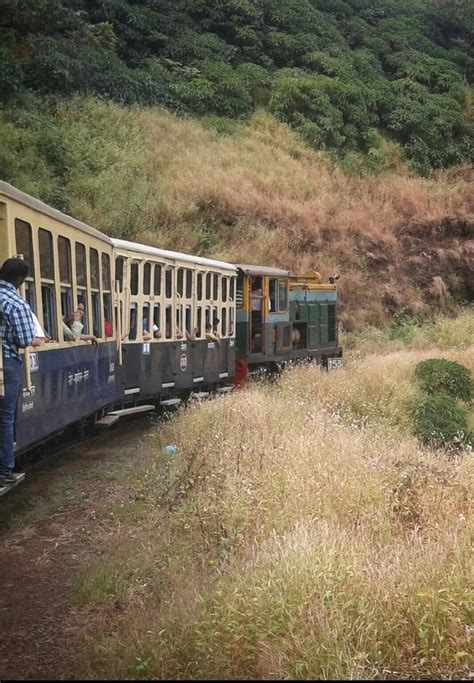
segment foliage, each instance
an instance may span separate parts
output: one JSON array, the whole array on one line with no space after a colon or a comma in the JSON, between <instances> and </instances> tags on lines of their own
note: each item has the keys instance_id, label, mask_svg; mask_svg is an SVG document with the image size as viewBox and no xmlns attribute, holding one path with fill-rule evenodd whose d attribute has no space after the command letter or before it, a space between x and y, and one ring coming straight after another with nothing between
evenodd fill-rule
<instances>
[{"instance_id":1,"label":"foliage","mask_svg":"<svg viewBox=\"0 0 474 683\"><path fill-rule=\"evenodd\" d=\"M415 374L423 391L430 395L443 393L455 399L459 399L469 403L474 393L474 382L472 381L469 369L454 361L450 361L446 359L429 359L419 363L415 369Z\"/></svg>"},{"instance_id":2,"label":"foliage","mask_svg":"<svg viewBox=\"0 0 474 683\"><path fill-rule=\"evenodd\" d=\"M421 443L435 447L452 447L459 448L471 441L466 411L457 405L456 400L445 394L433 394L414 398L412 406L412 415L414 423L414 433L420 439Z\"/></svg>"},{"instance_id":3,"label":"foliage","mask_svg":"<svg viewBox=\"0 0 474 683\"><path fill-rule=\"evenodd\" d=\"M464 105L466 86L474 82L473 13L468 0L450 3L445 0L381 1L376 5L358 0L253 0L160 0L0 0L0 98L20 101L26 91L70 96L79 93L104 97L126 104L163 105L179 113L240 119L248 117L262 105L295 128L313 147L334 151L339 158L349 155L348 166L364 168L357 155L373 154L364 169L375 172L384 167L372 143L375 129L400 143L415 169L427 175L432 169L474 161L473 129Z\"/></svg>"}]
</instances>

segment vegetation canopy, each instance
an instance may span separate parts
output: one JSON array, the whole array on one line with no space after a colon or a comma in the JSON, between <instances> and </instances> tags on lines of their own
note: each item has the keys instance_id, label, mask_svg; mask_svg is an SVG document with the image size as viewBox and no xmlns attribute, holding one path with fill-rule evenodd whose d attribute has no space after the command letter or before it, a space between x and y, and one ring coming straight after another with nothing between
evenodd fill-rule
<instances>
[{"instance_id":1,"label":"vegetation canopy","mask_svg":"<svg viewBox=\"0 0 474 683\"><path fill-rule=\"evenodd\" d=\"M20 102L27 92L62 95L85 94L109 98L123 104L162 105L180 114L246 119L260 106L291 126L314 147L328 150L338 159L350 152L381 154L381 136L396 141L418 172L472 161L474 152L472 118L469 108L469 91L474 81L474 8L470 0L381 0L375 3L363 0L191 0L0 0L0 99Z\"/></svg>"}]
</instances>

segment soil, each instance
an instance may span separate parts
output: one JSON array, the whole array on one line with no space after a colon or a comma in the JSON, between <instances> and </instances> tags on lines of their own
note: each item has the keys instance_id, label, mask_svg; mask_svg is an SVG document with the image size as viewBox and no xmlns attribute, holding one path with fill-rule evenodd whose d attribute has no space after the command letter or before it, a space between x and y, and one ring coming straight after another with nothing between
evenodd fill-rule
<instances>
[{"instance_id":1,"label":"soil","mask_svg":"<svg viewBox=\"0 0 474 683\"><path fill-rule=\"evenodd\" d=\"M28 473L25 482L0 499L0 521L5 530L0 532L0 680L55 680L74 679L75 638L81 629L70 600L72 586L79 573L101 552L98 535L94 532L96 526L94 508L104 503L104 497L114 496L114 486L95 479L77 476L78 468L86 473L88 463L107 463L135 445L145 428L142 421L126 425L114 431L64 449L65 460L55 456L55 463L41 464ZM54 510L41 520L18 524L14 519L25 515L35 502L44 498L51 484L66 481L65 491Z\"/></svg>"}]
</instances>

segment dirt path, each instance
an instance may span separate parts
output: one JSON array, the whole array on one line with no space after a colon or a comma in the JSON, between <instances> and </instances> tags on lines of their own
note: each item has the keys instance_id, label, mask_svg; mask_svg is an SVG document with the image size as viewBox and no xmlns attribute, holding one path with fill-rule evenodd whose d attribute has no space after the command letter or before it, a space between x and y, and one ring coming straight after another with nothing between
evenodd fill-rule
<instances>
[{"instance_id":1,"label":"dirt path","mask_svg":"<svg viewBox=\"0 0 474 683\"><path fill-rule=\"evenodd\" d=\"M108 466L127 456L127 450L136 449L136 443L146 428L143 423L133 423L107 435L103 435L85 444L78 444L68 448L65 462L59 456L53 465L41 466L28 474L25 483L0 500L0 520L5 530L0 533L0 679L29 680L47 679L60 680L73 678L74 636L78 629L70 603L71 588L80 571L101 552L97 536L93 531L96 525L94 509L108 497L114 495L114 483L90 476L90 465L102 468L106 471Z\"/></svg>"}]
</instances>

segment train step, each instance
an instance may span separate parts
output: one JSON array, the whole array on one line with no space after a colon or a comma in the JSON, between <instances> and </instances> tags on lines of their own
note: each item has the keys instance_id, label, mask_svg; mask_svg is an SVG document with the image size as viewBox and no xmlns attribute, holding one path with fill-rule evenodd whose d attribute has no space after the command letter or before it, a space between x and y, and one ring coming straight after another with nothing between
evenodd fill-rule
<instances>
[{"instance_id":1,"label":"train step","mask_svg":"<svg viewBox=\"0 0 474 683\"><path fill-rule=\"evenodd\" d=\"M107 414L102 418L100 419L95 422L95 425L101 427L106 427L110 426L116 422L120 419L120 415L115 415Z\"/></svg>"},{"instance_id":2,"label":"train step","mask_svg":"<svg viewBox=\"0 0 474 683\"><path fill-rule=\"evenodd\" d=\"M234 387L232 385L220 387L217 389L217 393L222 394L224 394L232 392Z\"/></svg>"},{"instance_id":3,"label":"train step","mask_svg":"<svg viewBox=\"0 0 474 683\"><path fill-rule=\"evenodd\" d=\"M181 403L181 399L179 398L175 397L173 398L165 399L160 401L160 406L164 406L166 407L179 405Z\"/></svg>"},{"instance_id":4,"label":"train step","mask_svg":"<svg viewBox=\"0 0 474 683\"><path fill-rule=\"evenodd\" d=\"M201 392L192 392L191 397L191 399L201 399L205 398L209 396L209 392L203 392L205 391Z\"/></svg>"},{"instance_id":5,"label":"train step","mask_svg":"<svg viewBox=\"0 0 474 683\"><path fill-rule=\"evenodd\" d=\"M0 496L4 495L5 494L13 488L25 480L25 473L21 473L17 475L16 476L16 481L6 485L0 486Z\"/></svg>"},{"instance_id":6,"label":"train step","mask_svg":"<svg viewBox=\"0 0 474 683\"><path fill-rule=\"evenodd\" d=\"M112 416L116 416L120 417L138 413L150 411L155 409L155 404L145 404L147 405L142 405L128 408L110 411L105 417Z\"/></svg>"}]
</instances>

